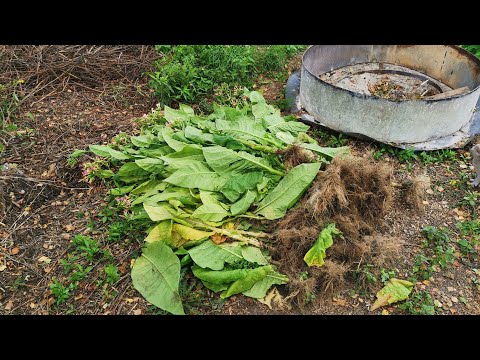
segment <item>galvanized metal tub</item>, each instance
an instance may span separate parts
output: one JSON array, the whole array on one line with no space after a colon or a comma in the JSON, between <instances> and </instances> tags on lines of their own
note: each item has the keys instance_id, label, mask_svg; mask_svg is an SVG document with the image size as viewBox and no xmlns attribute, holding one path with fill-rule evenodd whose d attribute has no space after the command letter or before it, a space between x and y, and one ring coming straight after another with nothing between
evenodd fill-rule
<instances>
[{"instance_id":1,"label":"galvanized metal tub","mask_svg":"<svg viewBox=\"0 0 480 360\"><path fill-rule=\"evenodd\" d=\"M318 123L334 130L370 138L399 147L412 147L419 150L430 150L451 147L462 147L474 135L480 131L480 115L475 112L480 96L480 60L459 47L450 45L315 45L307 49L303 56L298 102ZM335 86L320 79L319 75L344 66L372 62L394 64L409 68L438 80L454 89L467 86L469 90L464 94L436 100L391 100L359 93Z\"/></svg>"}]
</instances>

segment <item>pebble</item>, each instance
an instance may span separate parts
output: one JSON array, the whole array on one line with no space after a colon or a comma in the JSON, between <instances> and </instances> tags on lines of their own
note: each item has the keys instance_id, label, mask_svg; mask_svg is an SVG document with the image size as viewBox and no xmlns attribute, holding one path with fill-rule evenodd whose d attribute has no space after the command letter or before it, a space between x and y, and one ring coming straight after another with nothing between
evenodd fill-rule
<instances>
[{"instance_id":1,"label":"pebble","mask_svg":"<svg viewBox=\"0 0 480 360\"><path fill-rule=\"evenodd\" d=\"M452 302L454 303L458 303L458 301L457 297L452 296L451 299Z\"/></svg>"},{"instance_id":2,"label":"pebble","mask_svg":"<svg viewBox=\"0 0 480 360\"><path fill-rule=\"evenodd\" d=\"M434 305L441 308L442 306L443 308L443 304L439 301L435 299L434 301Z\"/></svg>"},{"instance_id":3,"label":"pebble","mask_svg":"<svg viewBox=\"0 0 480 360\"><path fill-rule=\"evenodd\" d=\"M452 287L447 287L447 290L450 292L452 292L456 290Z\"/></svg>"}]
</instances>

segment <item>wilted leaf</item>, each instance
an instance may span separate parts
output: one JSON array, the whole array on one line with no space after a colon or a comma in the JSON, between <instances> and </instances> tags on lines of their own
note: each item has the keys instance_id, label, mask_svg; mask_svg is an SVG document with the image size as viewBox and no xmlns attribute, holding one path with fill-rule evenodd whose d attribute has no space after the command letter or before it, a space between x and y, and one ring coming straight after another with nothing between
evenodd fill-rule
<instances>
[{"instance_id":1,"label":"wilted leaf","mask_svg":"<svg viewBox=\"0 0 480 360\"><path fill-rule=\"evenodd\" d=\"M243 295L258 299L265 297L266 293L270 289L272 285L280 285L285 284L289 281L288 277L282 274L274 271L272 267L267 273L265 277L258 281L248 290L243 292Z\"/></svg>"},{"instance_id":2,"label":"wilted leaf","mask_svg":"<svg viewBox=\"0 0 480 360\"><path fill-rule=\"evenodd\" d=\"M142 256L136 259L131 274L134 287L143 295L145 299L154 305L173 314L184 314L184 312L178 288L180 279L180 262L177 256L173 252L171 248L159 241L148 243L143 249Z\"/></svg>"},{"instance_id":3,"label":"wilted leaf","mask_svg":"<svg viewBox=\"0 0 480 360\"><path fill-rule=\"evenodd\" d=\"M377 294L377 299L373 305L370 311L373 311L383 306L407 299L413 288L414 284L408 281L394 278L391 278L385 286Z\"/></svg>"},{"instance_id":4,"label":"wilted leaf","mask_svg":"<svg viewBox=\"0 0 480 360\"><path fill-rule=\"evenodd\" d=\"M210 241L205 241L205 242L193 248L188 251L194 262L202 268L209 268L213 270L222 270L225 263L233 263L243 259L241 252L241 248L238 243L217 245Z\"/></svg>"},{"instance_id":5,"label":"wilted leaf","mask_svg":"<svg viewBox=\"0 0 480 360\"><path fill-rule=\"evenodd\" d=\"M146 243L147 242L161 241L168 245L171 245L172 237L172 220L165 220L163 221L162 221L153 228L145 239Z\"/></svg>"},{"instance_id":6,"label":"wilted leaf","mask_svg":"<svg viewBox=\"0 0 480 360\"><path fill-rule=\"evenodd\" d=\"M264 266L249 270L246 276L237 280L231 284L227 290L223 292L220 296L223 299L227 298L233 295L245 292L251 289L258 282L264 279L273 269L271 265L266 265L268 266ZM265 292L261 297L265 297L266 289ZM263 290L263 288L259 290Z\"/></svg>"},{"instance_id":7,"label":"wilted leaf","mask_svg":"<svg viewBox=\"0 0 480 360\"><path fill-rule=\"evenodd\" d=\"M277 219L283 217L288 209L293 206L310 185L320 169L321 164L315 163L309 164L302 164L295 167L289 171L273 190L269 192L265 198L258 204L258 208L254 213L262 215L269 220Z\"/></svg>"},{"instance_id":8,"label":"wilted leaf","mask_svg":"<svg viewBox=\"0 0 480 360\"><path fill-rule=\"evenodd\" d=\"M4 309L6 311L10 311L13 307L13 301L11 300L9 300L5 306Z\"/></svg>"},{"instance_id":9,"label":"wilted leaf","mask_svg":"<svg viewBox=\"0 0 480 360\"><path fill-rule=\"evenodd\" d=\"M343 234L337 229L336 230L335 224L329 224L321 231L317 240L309 251L305 254L304 259L305 263L309 266L314 266L319 267L324 264L324 259L326 256L326 250L333 245L333 235L339 235Z\"/></svg>"}]
</instances>

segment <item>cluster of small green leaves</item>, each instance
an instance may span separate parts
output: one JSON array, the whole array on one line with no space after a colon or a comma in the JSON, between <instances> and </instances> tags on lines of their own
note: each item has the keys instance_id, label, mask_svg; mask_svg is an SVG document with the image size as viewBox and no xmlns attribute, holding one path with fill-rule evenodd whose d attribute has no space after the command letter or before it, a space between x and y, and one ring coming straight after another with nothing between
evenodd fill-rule
<instances>
[{"instance_id":1,"label":"cluster of small green leaves","mask_svg":"<svg viewBox=\"0 0 480 360\"><path fill-rule=\"evenodd\" d=\"M422 244L425 251L416 256L413 268L413 282L416 282L416 277L419 276L421 280L428 280L433 273L435 268L438 266L445 268L454 261L455 257L454 255L455 249L451 244L450 233L447 229L428 226L423 228L423 232L425 239Z\"/></svg>"},{"instance_id":2,"label":"cluster of small green leaves","mask_svg":"<svg viewBox=\"0 0 480 360\"><path fill-rule=\"evenodd\" d=\"M475 55L480 58L480 45L461 45L462 47L471 53Z\"/></svg>"},{"instance_id":3,"label":"cluster of small green leaves","mask_svg":"<svg viewBox=\"0 0 480 360\"><path fill-rule=\"evenodd\" d=\"M400 163L405 163L409 164L418 161L426 165L429 164L447 162L451 162L456 160L456 153L454 150L448 149L439 150L427 152L425 151L416 151L412 148L406 149L401 149L393 147L389 145L384 144L380 144L378 150L374 151L373 157L377 160L381 158L385 155L389 155L391 157L397 158Z\"/></svg>"},{"instance_id":4,"label":"cluster of small green leaves","mask_svg":"<svg viewBox=\"0 0 480 360\"><path fill-rule=\"evenodd\" d=\"M462 253L464 255L468 257L478 256L478 252L476 248L480 243L480 222L477 218L473 220L466 220L462 222L457 222L456 226L459 231L460 238L457 242Z\"/></svg>"},{"instance_id":5,"label":"cluster of small green leaves","mask_svg":"<svg viewBox=\"0 0 480 360\"><path fill-rule=\"evenodd\" d=\"M61 259L60 264L62 265L65 278L63 282L54 276L50 285L50 289L56 301L57 306L65 303L78 288L80 282L86 279L88 275L94 268L93 263L94 259L103 260L110 260L114 257L106 250L101 251L100 246L97 240L89 236L78 234L73 237L71 250L68 254L66 259ZM96 281L99 287L103 281L113 286L119 279L118 268L112 264L108 264L104 269L104 275L101 280Z\"/></svg>"},{"instance_id":6,"label":"cluster of small green leaves","mask_svg":"<svg viewBox=\"0 0 480 360\"><path fill-rule=\"evenodd\" d=\"M5 126L10 123L12 119L13 119L20 104L22 95L21 91L19 90L19 86L24 80L16 80L18 81L13 81L6 84L0 84L0 130L5 130Z\"/></svg>"},{"instance_id":7,"label":"cluster of small green leaves","mask_svg":"<svg viewBox=\"0 0 480 360\"><path fill-rule=\"evenodd\" d=\"M349 139L345 134L341 133L336 134L327 130L324 130L318 129L314 132L314 136L322 140L322 141L325 146L332 147L340 147L344 146L348 143Z\"/></svg>"},{"instance_id":8,"label":"cluster of small green leaves","mask_svg":"<svg viewBox=\"0 0 480 360\"><path fill-rule=\"evenodd\" d=\"M154 89L162 104L169 105L174 101L192 103L201 101L201 99L214 94L215 90L221 87L231 89L236 85L251 87L256 77L260 74L286 73L286 64L288 59L302 50L305 46L291 45L257 46L243 45L183 45L171 46L159 45L155 49L162 54L161 58L154 63L155 71L149 73L150 80L149 85Z\"/></svg>"}]
</instances>

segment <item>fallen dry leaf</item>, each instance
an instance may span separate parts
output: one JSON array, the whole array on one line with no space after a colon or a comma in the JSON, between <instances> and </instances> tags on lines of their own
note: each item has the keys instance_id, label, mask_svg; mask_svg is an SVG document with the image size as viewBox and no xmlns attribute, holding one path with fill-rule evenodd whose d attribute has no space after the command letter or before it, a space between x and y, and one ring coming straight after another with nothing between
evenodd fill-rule
<instances>
[{"instance_id":1,"label":"fallen dry leaf","mask_svg":"<svg viewBox=\"0 0 480 360\"><path fill-rule=\"evenodd\" d=\"M432 195L434 193L432 189L428 189L427 188L426 193Z\"/></svg>"},{"instance_id":2,"label":"fallen dry leaf","mask_svg":"<svg viewBox=\"0 0 480 360\"><path fill-rule=\"evenodd\" d=\"M333 300L334 304L338 306L345 307L348 305L346 300L341 298L333 298Z\"/></svg>"},{"instance_id":3,"label":"fallen dry leaf","mask_svg":"<svg viewBox=\"0 0 480 360\"><path fill-rule=\"evenodd\" d=\"M211 237L211 240L217 245L222 243L226 241L227 237L224 235L217 234L213 234Z\"/></svg>"},{"instance_id":4,"label":"fallen dry leaf","mask_svg":"<svg viewBox=\"0 0 480 360\"><path fill-rule=\"evenodd\" d=\"M383 309L381 314L384 315L389 315L390 314L388 310L387 309Z\"/></svg>"},{"instance_id":5,"label":"fallen dry leaf","mask_svg":"<svg viewBox=\"0 0 480 360\"><path fill-rule=\"evenodd\" d=\"M9 300L5 306L4 309L6 311L10 311L13 307L13 301L11 300Z\"/></svg>"},{"instance_id":6,"label":"fallen dry leaf","mask_svg":"<svg viewBox=\"0 0 480 360\"><path fill-rule=\"evenodd\" d=\"M291 311L291 306L286 302L284 300L283 296L281 295L276 287L273 287L270 291L264 298L260 299L258 299L258 301L266 305L272 310L273 306L280 309L286 308Z\"/></svg>"},{"instance_id":7,"label":"fallen dry leaf","mask_svg":"<svg viewBox=\"0 0 480 360\"><path fill-rule=\"evenodd\" d=\"M45 256L41 256L38 260L38 262L42 262L47 264L51 263L51 259Z\"/></svg>"},{"instance_id":8,"label":"fallen dry leaf","mask_svg":"<svg viewBox=\"0 0 480 360\"><path fill-rule=\"evenodd\" d=\"M34 303L30 303L29 307L32 309L36 308L37 305Z\"/></svg>"},{"instance_id":9,"label":"fallen dry leaf","mask_svg":"<svg viewBox=\"0 0 480 360\"><path fill-rule=\"evenodd\" d=\"M133 311L133 314L136 315L141 315L142 314L142 310L141 309L137 309Z\"/></svg>"},{"instance_id":10,"label":"fallen dry leaf","mask_svg":"<svg viewBox=\"0 0 480 360\"><path fill-rule=\"evenodd\" d=\"M6 269L6 265L0 265L0 272L4 271Z\"/></svg>"},{"instance_id":11,"label":"fallen dry leaf","mask_svg":"<svg viewBox=\"0 0 480 360\"><path fill-rule=\"evenodd\" d=\"M70 225L65 225L65 230L70 232L74 230L75 228L74 226L69 224Z\"/></svg>"},{"instance_id":12,"label":"fallen dry leaf","mask_svg":"<svg viewBox=\"0 0 480 360\"><path fill-rule=\"evenodd\" d=\"M71 235L66 233L64 233L63 232L62 237L64 240L69 240L71 237Z\"/></svg>"},{"instance_id":13,"label":"fallen dry leaf","mask_svg":"<svg viewBox=\"0 0 480 360\"><path fill-rule=\"evenodd\" d=\"M18 247L14 247L11 251L11 254L14 255L18 254L20 250L19 249Z\"/></svg>"},{"instance_id":14,"label":"fallen dry leaf","mask_svg":"<svg viewBox=\"0 0 480 360\"><path fill-rule=\"evenodd\" d=\"M137 298L126 298L125 301L127 303L132 303L137 301L139 299Z\"/></svg>"}]
</instances>

